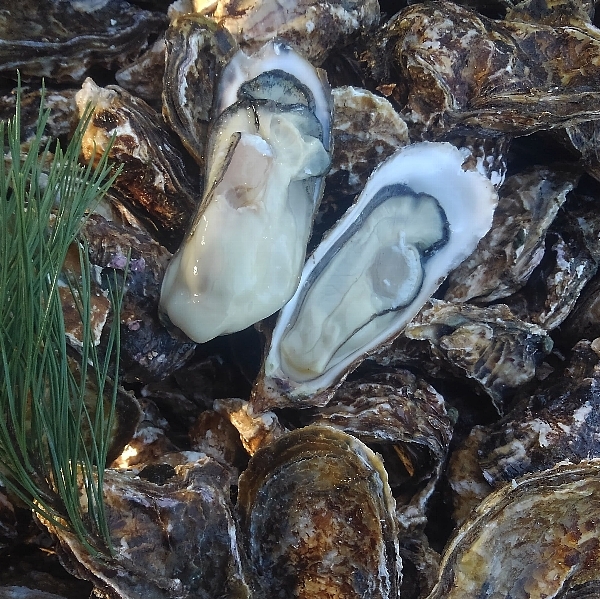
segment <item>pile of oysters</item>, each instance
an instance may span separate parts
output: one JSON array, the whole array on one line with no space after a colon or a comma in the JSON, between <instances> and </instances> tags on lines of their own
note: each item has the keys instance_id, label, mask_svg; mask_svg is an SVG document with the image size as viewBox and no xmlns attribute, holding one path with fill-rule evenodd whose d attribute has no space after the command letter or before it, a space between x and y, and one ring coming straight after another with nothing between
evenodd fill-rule
<instances>
[{"instance_id":1,"label":"pile of oysters","mask_svg":"<svg viewBox=\"0 0 600 599\"><path fill-rule=\"evenodd\" d=\"M92 583L94 596L120 599L217 598L585 599L600 596L600 460L600 37L593 0L472 0L378 4L378 0L175 0L47 0L21 0L0 12L0 111L3 119L13 112L16 69L25 83L23 117L26 136L35 120L42 77L51 114L47 137L65 140L90 103L94 111L85 136L82 160L91 160L110 144L110 163L123 171L80 231L96 270L93 305L96 342L102 349L113 315L106 286L110 272L125 272L127 287L121 317L121 386L111 463L105 474L105 499L113 547L112 557L90 555L74 535L41 519L66 570ZM18 538L14 499L0 490L0 554L9 555ZM77 311L65 295L66 323ZM78 331L74 324L68 338L77 349Z\"/></svg>"}]
</instances>

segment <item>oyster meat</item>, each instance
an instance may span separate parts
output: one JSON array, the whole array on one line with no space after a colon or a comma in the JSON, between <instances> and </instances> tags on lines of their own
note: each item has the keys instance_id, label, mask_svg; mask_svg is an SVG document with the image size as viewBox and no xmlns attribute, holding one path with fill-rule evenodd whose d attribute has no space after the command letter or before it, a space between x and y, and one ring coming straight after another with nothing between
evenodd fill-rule
<instances>
[{"instance_id":1,"label":"oyster meat","mask_svg":"<svg viewBox=\"0 0 600 599\"><path fill-rule=\"evenodd\" d=\"M183 330L193 341L205 342L219 335L241 330L277 311L293 294L297 286L315 211L318 206L330 157L331 100L330 91L321 74L288 46L279 41L272 41L251 57L239 51L222 74L216 105L217 118L212 125L207 151L206 192L188 235L167 269L161 293L161 307L171 323Z\"/></svg>"},{"instance_id":2,"label":"oyster meat","mask_svg":"<svg viewBox=\"0 0 600 599\"><path fill-rule=\"evenodd\" d=\"M308 259L297 292L281 313L273 334L262 372L253 392L253 401L258 410L275 405L325 405L346 373L369 353L396 337L453 268L468 256L490 227L497 197L490 181L478 172L462 170L463 156L459 150L447 143L423 143L403 148L382 163L369 179L358 201L344 216Z\"/></svg>"}]
</instances>

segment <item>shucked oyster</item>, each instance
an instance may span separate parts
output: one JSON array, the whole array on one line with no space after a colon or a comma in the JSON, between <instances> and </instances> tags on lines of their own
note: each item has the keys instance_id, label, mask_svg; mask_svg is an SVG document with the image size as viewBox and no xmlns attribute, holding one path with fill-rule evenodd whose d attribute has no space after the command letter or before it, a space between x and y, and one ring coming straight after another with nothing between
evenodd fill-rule
<instances>
[{"instance_id":1,"label":"shucked oyster","mask_svg":"<svg viewBox=\"0 0 600 599\"><path fill-rule=\"evenodd\" d=\"M275 41L266 45L255 55L249 57L240 51L223 72L216 103L217 119L213 124L207 150L206 192L186 239L166 272L161 295L161 306L172 323L197 342L205 342L219 335L241 330L277 311L293 294L298 283L314 215L322 194L323 178L330 162L330 91L321 74L285 44Z\"/></svg>"},{"instance_id":2,"label":"shucked oyster","mask_svg":"<svg viewBox=\"0 0 600 599\"><path fill-rule=\"evenodd\" d=\"M394 338L418 311L450 271L470 254L491 225L496 195L489 180L477 172L462 170L463 156L459 150L447 143L423 143L403 148L383 163L369 179L357 203L345 215L308 260L295 296L282 311L274 332L261 377L254 390L254 405L260 409L274 405L298 405L303 399L310 405L325 405L340 379L365 355Z\"/></svg>"}]
</instances>

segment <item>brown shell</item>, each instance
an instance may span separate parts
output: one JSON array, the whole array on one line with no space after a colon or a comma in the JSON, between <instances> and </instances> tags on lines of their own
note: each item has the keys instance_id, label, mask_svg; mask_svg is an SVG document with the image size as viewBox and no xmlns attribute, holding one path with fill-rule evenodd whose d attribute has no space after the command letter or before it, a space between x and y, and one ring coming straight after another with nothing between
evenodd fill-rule
<instances>
[{"instance_id":1,"label":"brown shell","mask_svg":"<svg viewBox=\"0 0 600 599\"><path fill-rule=\"evenodd\" d=\"M9 18L0 18L0 72L10 77L15 77L17 68L24 77L48 77L58 81L82 81L91 65L112 68L121 66L148 46L148 41L166 27L167 21L165 16L159 13L142 10L123 0L107 0L100 7L82 2L66 2L62 0L21 0L10 4L8 12Z\"/></svg>"},{"instance_id":2,"label":"brown shell","mask_svg":"<svg viewBox=\"0 0 600 599\"><path fill-rule=\"evenodd\" d=\"M410 6L393 17L378 34L368 61L374 77L382 87L393 85L393 96L403 105L402 111L414 124L414 133L432 140L454 128L471 128L522 135L538 130L565 126L599 117L600 84L600 67L596 58L600 50L600 36L585 13L571 17L568 24L553 25L523 20L494 21L468 9L449 2L433 2Z\"/></svg>"},{"instance_id":3,"label":"brown shell","mask_svg":"<svg viewBox=\"0 0 600 599\"><path fill-rule=\"evenodd\" d=\"M458 530L444 551L439 581L427 599L458 599L481 597L496 599L511 597L564 597L569 589L599 581L600 575L600 462L588 461L577 466L567 464L513 481L487 497L478 507L470 520Z\"/></svg>"},{"instance_id":4,"label":"brown shell","mask_svg":"<svg viewBox=\"0 0 600 599\"><path fill-rule=\"evenodd\" d=\"M167 464L142 470L139 476L126 472L111 470L105 472L104 499L115 555L110 562L91 556L72 534L45 523L59 539L63 551L77 559L69 562L95 584L105 597L113 599L161 599L227 596L232 599L246 599L250 597L244 565L238 552L237 528L232 513L227 472L209 457L197 462L174 467Z\"/></svg>"},{"instance_id":5,"label":"brown shell","mask_svg":"<svg viewBox=\"0 0 600 599\"><path fill-rule=\"evenodd\" d=\"M175 137L165 126L161 116L145 102L117 86L99 87L89 78L84 84L77 101L81 112L85 109L88 100L94 104L94 112L84 136L82 150L85 159L89 160L107 147L114 135L109 155L110 162L116 166L123 164L123 170L113 186L112 191L145 225L152 234L171 251L175 251L187 228L200 194L198 187L186 170L182 151Z\"/></svg>"},{"instance_id":6,"label":"brown shell","mask_svg":"<svg viewBox=\"0 0 600 599\"><path fill-rule=\"evenodd\" d=\"M405 329L403 340L426 341L429 346L430 366L422 353L414 360L415 365L436 374L439 369L452 372L456 376L470 380L478 391L489 396L499 413L503 414L505 401L513 396L519 387L533 380L539 367L552 348L552 340L543 329L515 318L505 305L499 304L484 308L467 304L453 304L431 299L430 305L425 307ZM397 341L389 351L398 361L406 359L406 352ZM374 358L379 361L386 361L386 351ZM400 347L400 352L395 351L395 347Z\"/></svg>"},{"instance_id":7,"label":"brown shell","mask_svg":"<svg viewBox=\"0 0 600 599\"><path fill-rule=\"evenodd\" d=\"M393 492L396 499L398 522L404 530L426 523L425 508L441 473L452 435L453 425L446 411L443 397L432 387L406 370L397 370L393 372L377 372L365 374L354 380L344 382L337 391L328 407L317 409L315 416L309 419L313 423L327 425L355 436L365 443L375 446L383 453Z\"/></svg>"},{"instance_id":8,"label":"brown shell","mask_svg":"<svg viewBox=\"0 0 600 599\"><path fill-rule=\"evenodd\" d=\"M225 28L218 26L213 20L197 15L184 15L177 18L172 22L165 35L166 50L162 93L163 111L166 120L203 171L205 147L217 79L222 69L237 50L237 43Z\"/></svg>"},{"instance_id":9,"label":"brown shell","mask_svg":"<svg viewBox=\"0 0 600 599\"><path fill-rule=\"evenodd\" d=\"M571 170L535 167L525 172L508 178L500 190L498 204L494 216L492 228L479 243L474 253L449 275L449 287L444 298L449 301L457 300L464 301L473 299L479 303L485 303L507 297L525 285L532 272L542 259L545 249L544 243L547 231L568 194L576 184L579 175Z\"/></svg>"},{"instance_id":10,"label":"brown shell","mask_svg":"<svg viewBox=\"0 0 600 599\"><path fill-rule=\"evenodd\" d=\"M401 563L398 553L397 527L394 516L394 504L383 465L377 456L356 438L326 426L309 426L286 434L254 455L239 482L238 509L247 552L256 572L259 596L284 598L341 597L348 599L368 596L374 599L396 599L399 591Z\"/></svg>"}]
</instances>

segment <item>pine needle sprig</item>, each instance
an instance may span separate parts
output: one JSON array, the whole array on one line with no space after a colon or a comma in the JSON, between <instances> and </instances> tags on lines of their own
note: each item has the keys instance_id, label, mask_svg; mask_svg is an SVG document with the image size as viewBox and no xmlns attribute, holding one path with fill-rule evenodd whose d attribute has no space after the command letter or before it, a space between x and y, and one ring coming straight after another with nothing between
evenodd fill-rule
<instances>
[{"instance_id":1,"label":"pine needle sprig","mask_svg":"<svg viewBox=\"0 0 600 599\"><path fill-rule=\"evenodd\" d=\"M97 162L79 163L83 136L92 114L91 106L84 115L66 149L43 142L49 111L44 109L42 95L35 137L28 142L28 152L23 156L21 134L21 93L19 84L14 118L0 124L0 137L5 152L0 170L0 478L7 488L54 526L73 532L91 553L112 551L103 500L103 474L110 445L117 394L117 381L108 379L108 372L118 372L119 340L119 317L114 318L106 349L101 356L94 342L91 319L91 295L92 271L86 246L75 241L86 214L107 191L118 173L111 173L107 150ZM59 287L68 250L75 242L79 250L80 278L67 280L81 319L83 343L76 364L69 348ZM109 292L112 309L118 315L124 290L115 280Z\"/></svg>"}]
</instances>

